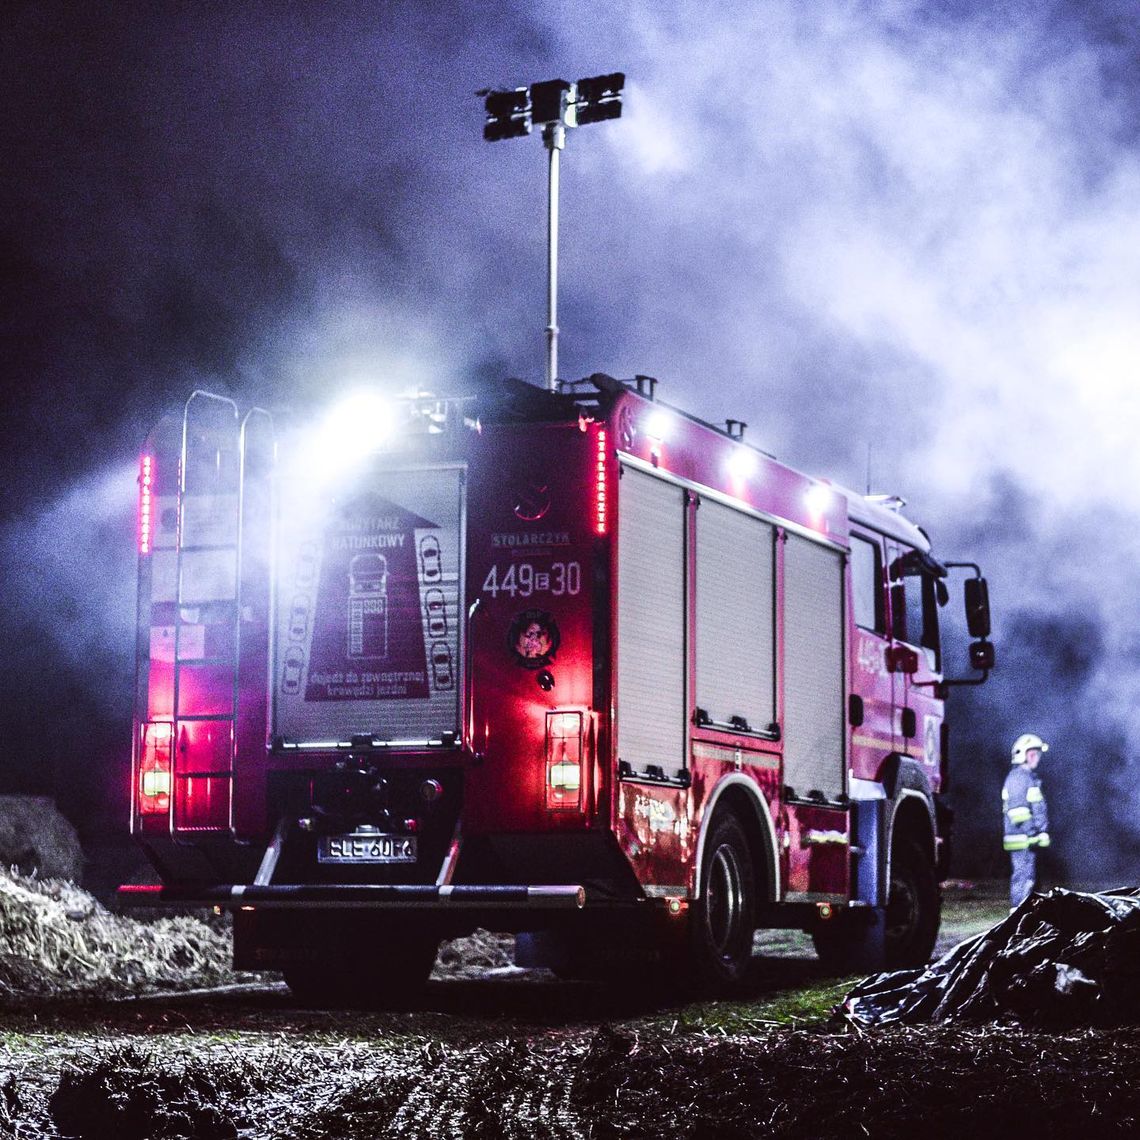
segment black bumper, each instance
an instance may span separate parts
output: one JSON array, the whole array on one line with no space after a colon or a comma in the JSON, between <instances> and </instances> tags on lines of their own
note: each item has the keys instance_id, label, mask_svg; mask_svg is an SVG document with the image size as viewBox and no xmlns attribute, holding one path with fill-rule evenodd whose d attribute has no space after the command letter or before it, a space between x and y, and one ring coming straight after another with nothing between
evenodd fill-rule
<instances>
[{"instance_id":1,"label":"black bumper","mask_svg":"<svg viewBox=\"0 0 1140 1140\"><path fill-rule=\"evenodd\" d=\"M586 889L579 885L429 885L417 884L353 885L333 884L289 885L223 884L219 885L161 886L122 886L117 893L119 901L133 906L152 907L296 908L423 909L451 910L464 908L538 910L583 908L586 903Z\"/></svg>"}]
</instances>

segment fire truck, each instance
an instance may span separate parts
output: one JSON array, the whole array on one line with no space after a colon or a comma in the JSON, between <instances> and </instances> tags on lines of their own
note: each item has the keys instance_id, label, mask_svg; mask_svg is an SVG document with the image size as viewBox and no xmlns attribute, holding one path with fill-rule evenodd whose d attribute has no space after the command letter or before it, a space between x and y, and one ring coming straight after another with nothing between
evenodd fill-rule
<instances>
[{"instance_id":1,"label":"fire truck","mask_svg":"<svg viewBox=\"0 0 1140 1140\"><path fill-rule=\"evenodd\" d=\"M547 390L517 380L455 399L424 395L356 404L342 423L280 425L268 414L201 391L152 431L141 454L137 642L131 825L161 883L121 890L142 905L217 906L233 912L235 967L279 971L305 999L394 1000L428 978L440 941L482 928L516 935L517 960L571 977L615 978L654 970L704 989L731 993L745 983L758 927L805 930L835 968L903 967L928 960L940 921L939 881L948 850L946 697L952 684L982 682L994 662L985 579L975 564L941 562L897 501L862 495L799 472L745 442L742 423L713 426L662 402L650 377L624 382L599 374ZM970 637L966 677L946 676L939 617L960 575Z\"/></svg>"}]
</instances>

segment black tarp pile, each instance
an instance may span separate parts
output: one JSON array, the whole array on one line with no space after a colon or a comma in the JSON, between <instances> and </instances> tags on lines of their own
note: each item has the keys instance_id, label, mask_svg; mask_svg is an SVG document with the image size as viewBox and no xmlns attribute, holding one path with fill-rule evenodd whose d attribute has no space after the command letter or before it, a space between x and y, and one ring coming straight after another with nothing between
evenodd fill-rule
<instances>
[{"instance_id":1,"label":"black tarp pile","mask_svg":"<svg viewBox=\"0 0 1140 1140\"><path fill-rule=\"evenodd\" d=\"M856 1026L935 1022L1012 1022L1040 1028L1140 1025L1140 888L1094 894L1058 889L1032 895L1006 919L984 933L961 943L928 967L871 976L852 989L835 1014Z\"/></svg>"}]
</instances>

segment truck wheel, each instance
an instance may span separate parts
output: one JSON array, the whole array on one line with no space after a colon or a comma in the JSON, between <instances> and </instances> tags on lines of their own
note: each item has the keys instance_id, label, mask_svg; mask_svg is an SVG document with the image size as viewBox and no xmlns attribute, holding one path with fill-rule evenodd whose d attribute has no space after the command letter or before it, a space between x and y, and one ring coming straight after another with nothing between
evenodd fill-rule
<instances>
[{"instance_id":1,"label":"truck wheel","mask_svg":"<svg viewBox=\"0 0 1140 1140\"><path fill-rule=\"evenodd\" d=\"M921 846L913 840L903 840L894 847L892 855L890 891L885 924L886 966L890 970L923 966L929 962L936 941L941 915L941 896L933 863Z\"/></svg>"},{"instance_id":2,"label":"truck wheel","mask_svg":"<svg viewBox=\"0 0 1140 1140\"><path fill-rule=\"evenodd\" d=\"M296 998L304 1004L337 1008L401 1008L414 1003L420 995L433 967L438 949L438 940L418 939L408 940L399 950L381 956L300 964L284 969L285 981Z\"/></svg>"},{"instance_id":3,"label":"truck wheel","mask_svg":"<svg viewBox=\"0 0 1140 1140\"><path fill-rule=\"evenodd\" d=\"M751 963L756 911L756 887L753 861L745 832L734 814L723 814L713 821L707 840L701 874L700 893L690 912L690 958L694 982L700 990L722 993L739 992L745 983Z\"/></svg>"}]
</instances>

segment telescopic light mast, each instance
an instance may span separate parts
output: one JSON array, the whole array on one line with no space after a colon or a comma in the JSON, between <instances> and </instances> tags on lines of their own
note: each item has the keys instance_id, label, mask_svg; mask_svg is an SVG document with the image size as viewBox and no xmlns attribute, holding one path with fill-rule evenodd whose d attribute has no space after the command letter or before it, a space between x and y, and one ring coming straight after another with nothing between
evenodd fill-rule
<instances>
[{"instance_id":1,"label":"telescopic light mast","mask_svg":"<svg viewBox=\"0 0 1140 1140\"><path fill-rule=\"evenodd\" d=\"M534 126L541 126L543 142L549 152L548 175L547 321L545 332L547 345L546 383L549 390L556 390L558 371L557 279L558 261L558 209L560 152L565 148L566 129L620 117L622 110L621 95L625 80L623 72L583 78L575 83L554 79L512 89L489 89L477 92L485 101L486 119L483 133L486 141L496 141L530 134Z\"/></svg>"}]
</instances>

